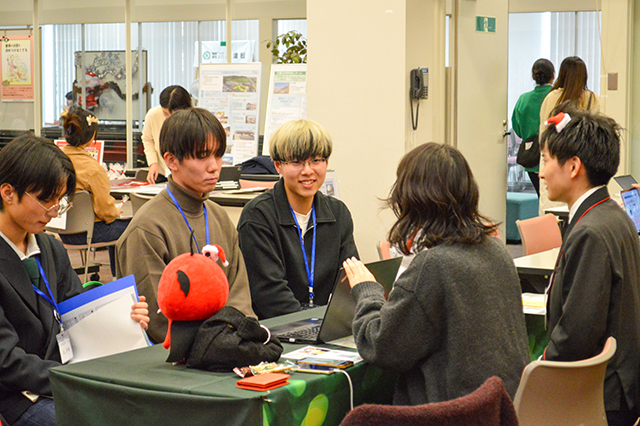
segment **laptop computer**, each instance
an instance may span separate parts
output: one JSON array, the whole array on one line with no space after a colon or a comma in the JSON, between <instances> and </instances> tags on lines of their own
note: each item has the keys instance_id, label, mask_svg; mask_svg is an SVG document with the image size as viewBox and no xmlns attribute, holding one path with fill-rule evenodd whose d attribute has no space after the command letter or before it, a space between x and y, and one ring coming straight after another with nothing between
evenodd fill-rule
<instances>
[{"instance_id":1,"label":"laptop computer","mask_svg":"<svg viewBox=\"0 0 640 426\"><path fill-rule=\"evenodd\" d=\"M328 303L324 318L310 318L270 328L270 332L283 342L292 343L324 343L352 335L352 323L355 311L355 302L351 295L351 289L345 271L341 268L335 283L333 291ZM399 268L402 261L401 257L373 262L366 265L378 282L384 287L386 296L391 291Z\"/></svg>"},{"instance_id":2,"label":"laptop computer","mask_svg":"<svg viewBox=\"0 0 640 426\"><path fill-rule=\"evenodd\" d=\"M238 165L239 166L223 166L221 169L219 179L216 185L215 190L235 190L240 188L239 180L241 175L242 168Z\"/></svg>"},{"instance_id":3,"label":"laptop computer","mask_svg":"<svg viewBox=\"0 0 640 426\"><path fill-rule=\"evenodd\" d=\"M621 197L623 201L624 207L627 213L636 227L638 233L640 236L640 194L636 188L630 188L620 193Z\"/></svg>"}]
</instances>

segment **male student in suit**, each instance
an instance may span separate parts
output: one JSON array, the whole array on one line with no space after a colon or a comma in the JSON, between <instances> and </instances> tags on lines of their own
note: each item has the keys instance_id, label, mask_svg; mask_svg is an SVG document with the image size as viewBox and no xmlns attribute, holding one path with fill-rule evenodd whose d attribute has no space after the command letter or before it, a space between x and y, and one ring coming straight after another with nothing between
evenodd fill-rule
<instances>
[{"instance_id":1,"label":"male student in suit","mask_svg":"<svg viewBox=\"0 0 640 426\"><path fill-rule=\"evenodd\" d=\"M549 284L547 310L549 325L549 342L544 354L545 360L572 361L584 359L597 355L602 349L607 338L612 335L617 341L617 350L607 367L604 389L605 408L609 425L633 425L638 418L640 363L640 247L637 233L627 214L609 196L606 185L617 170L620 159L620 128L612 118L569 109L567 114L561 113L550 119L551 123L541 138L541 150L546 164L539 174L549 191L549 199L566 202L570 209L569 222L565 232L557 266Z\"/></svg>"},{"instance_id":2,"label":"male student in suit","mask_svg":"<svg viewBox=\"0 0 640 426\"><path fill-rule=\"evenodd\" d=\"M209 192L214 190L219 177L223 155L226 149L226 134L221 124L209 111L198 108L190 108L177 111L164 121L160 136L160 147L165 163L171 172L166 189L142 206L118 241L116 247L118 277L134 274L139 292L148 296L150 324L147 332L154 343L164 341L168 326L168 319L158 311L157 292L160 278L166 265L178 255L190 252L192 247L199 253L206 244L219 244L224 250L230 266L222 267L229 281L229 294L227 305L232 306L249 316L255 316L251 307L251 299L247 274L238 243L238 236L233 224L224 210L209 199Z\"/></svg>"}]
</instances>

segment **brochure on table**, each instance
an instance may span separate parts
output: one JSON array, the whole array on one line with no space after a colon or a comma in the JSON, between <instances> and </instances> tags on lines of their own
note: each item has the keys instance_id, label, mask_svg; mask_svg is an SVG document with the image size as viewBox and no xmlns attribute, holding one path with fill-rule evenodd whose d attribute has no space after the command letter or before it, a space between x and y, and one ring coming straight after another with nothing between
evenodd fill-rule
<instances>
[{"instance_id":1,"label":"brochure on table","mask_svg":"<svg viewBox=\"0 0 640 426\"><path fill-rule=\"evenodd\" d=\"M69 335L73 352L71 363L87 360L145 347L150 345L145 333L137 322L132 320L130 316L132 305L139 300L134 275L129 275L86 292L60 303L58 307L65 330Z\"/></svg>"},{"instance_id":2,"label":"brochure on table","mask_svg":"<svg viewBox=\"0 0 640 426\"><path fill-rule=\"evenodd\" d=\"M266 117L262 155L269 155L269 140L272 133L284 123L292 120L307 119L307 101L306 80L307 64L275 64L271 66L271 71L268 95Z\"/></svg>"},{"instance_id":3,"label":"brochure on table","mask_svg":"<svg viewBox=\"0 0 640 426\"><path fill-rule=\"evenodd\" d=\"M212 112L218 119L224 128L227 135L227 149L223 157L223 165L235 165L243 162L258 155L258 150L260 102L261 63L235 63L231 64L202 64L200 69L199 86L199 106Z\"/></svg>"}]
</instances>

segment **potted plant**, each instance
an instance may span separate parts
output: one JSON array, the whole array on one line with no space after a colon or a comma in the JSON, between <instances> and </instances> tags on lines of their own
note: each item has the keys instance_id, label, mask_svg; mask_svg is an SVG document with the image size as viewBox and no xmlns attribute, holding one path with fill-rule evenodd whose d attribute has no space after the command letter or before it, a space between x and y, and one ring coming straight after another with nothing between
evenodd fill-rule
<instances>
[{"instance_id":1,"label":"potted plant","mask_svg":"<svg viewBox=\"0 0 640 426\"><path fill-rule=\"evenodd\" d=\"M301 33L294 30L292 30L275 38L275 40L269 40L266 45L273 55L274 63L279 64L285 64L306 63L307 51L307 42Z\"/></svg>"}]
</instances>

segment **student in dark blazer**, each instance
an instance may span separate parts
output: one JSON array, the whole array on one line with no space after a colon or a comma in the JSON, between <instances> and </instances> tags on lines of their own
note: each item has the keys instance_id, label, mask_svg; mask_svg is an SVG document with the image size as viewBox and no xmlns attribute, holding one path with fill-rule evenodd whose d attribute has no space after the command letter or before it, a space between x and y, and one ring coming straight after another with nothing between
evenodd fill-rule
<instances>
[{"instance_id":1,"label":"student in dark blazer","mask_svg":"<svg viewBox=\"0 0 640 426\"><path fill-rule=\"evenodd\" d=\"M10 142L0 153L0 415L12 426L32 425L47 426L56 424L54 407L49 379L49 368L61 365L62 359L57 337L61 330L60 318L57 312L57 304L82 292L82 284L70 264L66 251L61 242L42 231L50 220L68 209L71 205L67 200L75 191L76 177L71 160L49 140L26 134ZM149 320L146 303L141 295L141 302L133 304L131 317L145 328Z\"/></svg>"},{"instance_id":2,"label":"student in dark blazer","mask_svg":"<svg viewBox=\"0 0 640 426\"><path fill-rule=\"evenodd\" d=\"M548 188L549 199L566 202L570 208L569 223L565 231L557 266L550 283L547 311L549 326L549 342L544 354L546 360L571 361L584 359L597 355L602 349L607 338L612 335L617 341L617 350L607 367L605 382L605 406L609 425L633 425L638 418L640 369L640 245L635 227L627 215L609 196L606 185L618 169L620 148L619 127L612 118L574 110L552 117L553 122L541 137L541 148L545 164L539 175Z\"/></svg>"}]
</instances>

